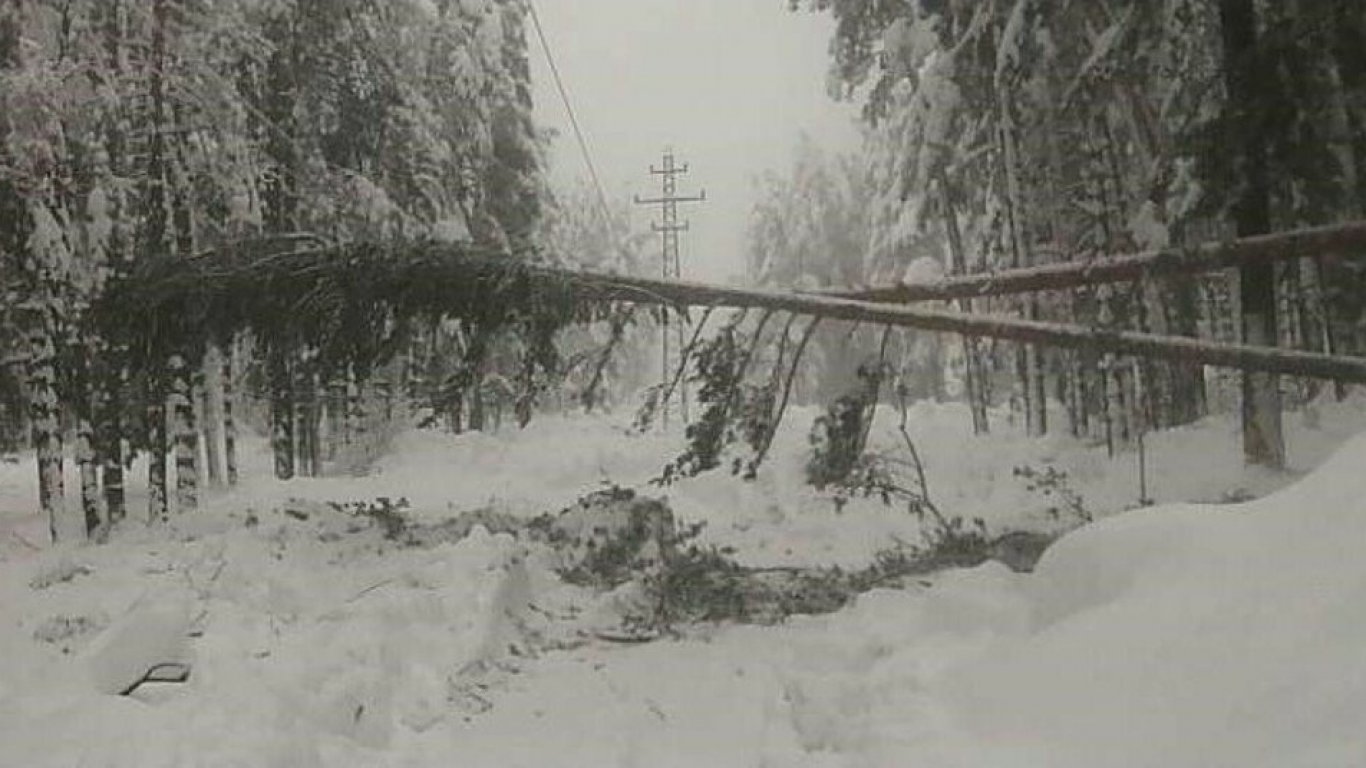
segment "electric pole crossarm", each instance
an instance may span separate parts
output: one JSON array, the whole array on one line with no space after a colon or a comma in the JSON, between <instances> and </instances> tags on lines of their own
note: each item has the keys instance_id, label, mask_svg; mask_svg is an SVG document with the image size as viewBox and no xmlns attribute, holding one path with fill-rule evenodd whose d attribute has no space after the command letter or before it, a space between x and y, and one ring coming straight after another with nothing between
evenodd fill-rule
<instances>
[{"instance_id":1,"label":"electric pole crossarm","mask_svg":"<svg viewBox=\"0 0 1366 768\"><path fill-rule=\"evenodd\" d=\"M634 202L641 205L664 204L686 202L705 202L707 197L704 189L699 195L693 196L676 196L653 198L642 198L637 195L634 198Z\"/></svg>"}]
</instances>

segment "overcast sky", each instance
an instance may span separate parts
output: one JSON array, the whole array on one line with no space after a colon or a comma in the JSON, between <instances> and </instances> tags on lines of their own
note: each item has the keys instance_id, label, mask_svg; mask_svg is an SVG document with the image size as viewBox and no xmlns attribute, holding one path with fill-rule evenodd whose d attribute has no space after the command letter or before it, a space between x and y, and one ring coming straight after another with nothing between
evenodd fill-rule
<instances>
[{"instance_id":1,"label":"overcast sky","mask_svg":"<svg viewBox=\"0 0 1366 768\"><path fill-rule=\"evenodd\" d=\"M721 281L744 272L744 226L754 199L752 177L767 169L786 171L799 133L805 131L825 147L855 147L854 107L832 101L827 94L828 43L832 26L828 16L788 11L786 0L534 0L544 29L607 193L614 204L633 196L658 197L658 178L647 174L651 163L658 165L666 145L692 170L679 181L680 195L706 188L707 203L680 205L680 215L691 220L692 230L683 236L683 276ZM538 119L561 133L552 150L552 180L560 187L588 175L535 33L529 28ZM635 229L648 229L650 210L641 208L633 218Z\"/></svg>"}]
</instances>

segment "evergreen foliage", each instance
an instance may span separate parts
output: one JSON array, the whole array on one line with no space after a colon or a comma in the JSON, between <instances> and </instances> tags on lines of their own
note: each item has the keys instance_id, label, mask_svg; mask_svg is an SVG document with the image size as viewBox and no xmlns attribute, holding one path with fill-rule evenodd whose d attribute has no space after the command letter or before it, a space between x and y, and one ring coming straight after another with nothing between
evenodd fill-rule
<instances>
[{"instance_id":1,"label":"evergreen foliage","mask_svg":"<svg viewBox=\"0 0 1366 768\"><path fill-rule=\"evenodd\" d=\"M1235 104L1226 89L1220 4L1188 0L1115 3L990 2L793 0L789 6L830 14L837 24L830 49L835 95L862 103L868 128L865 149L871 221L863 283L900 279L913 259L929 257L969 272L1227 239L1232 207L1242 191L1239 135L1264 136L1273 231L1345 220L1361 216L1362 150L1366 9L1352 1L1253 3L1257 43L1246 55L1256 70L1251 100ZM1044 428L1042 401L1051 395L1065 400L1072 433L1097 439L1110 427L1113 401L1121 398L1133 421L1155 426L1184 423L1200 416L1220 383L1192 366L1140 361L1135 377L1115 387L1094 355L1025 351L1018 357L1013 401L1027 406L1031 428ZM1230 339L1227 276L1213 275L1197 281L1165 280L1038 295L1026 301L988 299L986 309L1097 327ZM1309 261L1281 270L1275 286L1282 306L1279 342L1313 350L1352 351L1359 349L1362 286L1359 259Z\"/></svg>"},{"instance_id":2,"label":"evergreen foliage","mask_svg":"<svg viewBox=\"0 0 1366 768\"><path fill-rule=\"evenodd\" d=\"M286 259L288 236L307 231L332 243L400 241L458 243L489 251L525 253L535 238L547 192L541 177L544 139L533 124L521 4L512 0L339 0L235 0L228 2L78 0L65 3L13 2L0 9L0 319L0 399L6 403L0 433L32 427L50 454L43 499L54 517L63 506L56 480L64 425L76 422L85 506L113 521L122 516L122 466L134 458L123 447L162 453L167 439L161 421L168 393L183 407L194 399L207 343L244 357L252 381L265 363L284 474L316 468L316 434L326 377L342 377L361 390L397 340L421 334L409 328L384 328L419 298L382 306L351 280L374 277L373 271L316 269L311 277L270 271L292 298L271 300L272 285L212 271L261 268L247 256L218 258L229 249ZM489 355L511 346L518 370L554 367L548 330L531 309L521 318L498 318L499 336ZM200 472L188 441L180 465L186 481ZM474 337L477 315L498 313L488 306L463 318L460 333ZM164 279L180 265L198 286ZM481 387L487 369L478 366L467 387ZM165 497L154 494L151 515L162 516ZM27 413L15 415L13 401L23 395ZM182 502L192 506L195 495L182 483ZM179 299L156 292L185 289ZM181 417L184 442L192 425Z\"/></svg>"}]
</instances>

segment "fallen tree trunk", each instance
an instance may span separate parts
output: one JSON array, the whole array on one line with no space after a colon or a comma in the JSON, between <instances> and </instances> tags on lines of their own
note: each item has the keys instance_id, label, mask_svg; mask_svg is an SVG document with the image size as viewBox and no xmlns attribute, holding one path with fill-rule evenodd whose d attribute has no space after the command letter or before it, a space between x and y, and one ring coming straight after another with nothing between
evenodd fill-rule
<instances>
[{"instance_id":1,"label":"fallen tree trunk","mask_svg":"<svg viewBox=\"0 0 1366 768\"><path fill-rule=\"evenodd\" d=\"M795 294L634 277L578 274L577 289L585 298L685 305L719 305L739 308L752 307L875 324L882 324L1061 347L1156 358L1343 381L1366 382L1366 358L1355 358L1286 349L1209 342L1196 339L1037 321L1001 316L970 314L917 306L892 305L805 294Z\"/></svg>"},{"instance_id":2,"label":"fallen tree trunk","mask_svg":"<svg viewBox=\"0 0 1366 768\"><path fill-rule=\"evenodd\" d=\"M1366 222L1359 222L1249 237L1224 243L1207 244L1186 249L1173 249L1099 258L1090 261L1064 262L1017 269L952 277L932 283L891 285L858 289L826 289L809 292L814 295L855 300L894 303L943 300L1001 295L1044 290L1059 290L1082 286L1202 273L1216 270L1320 256L1330 261L1348 251L1366 251Z\"/></svg>"},{"instance_id":3,"label":"fallen tree trunk","mask_svg":"<svg viewBox=\"0 0 1366 768\"><path fill-rule=\"evenodd\" d=\"M171 344L167 328L179 328L189 343L193 334L224 337L246 330L268 335L276 317L291 316L295 329L321 348L341 354L338 363L355 364L346 354L387 348L382 322L363 322L370 317L411 318L421 315L458 317L494 328L525 320L526 307L537 307L561 324L601 319L601 309L612 302L674 306L717 306L791 312L812 316L1079 349L1343 381L1366 383L1366 359L1276 348L1218 343L1194 339L953 311L926 306L879 303L837 297L588 272L530 263L505 253L474 249L466 245L421 242L388 244L362 243L279 252L249 248L196 259L163 260L147 264L143 273L106 295L98 314L130 344ZM1354 244L1366 247L1366 222L1348 227L1247 239L1233 249L1262 254L1296 251L1297 255L1338 253ZM321 274L334 295L325 304L346 307L340 329L333 314L308 314L310 303L302 300L317 293ZM198 324L173 325L174 319L196 317ZM380 334L360 345L355 338L364 333ZM954 283L980 282L976 276L954 279ZM1221 246L1196 252L1222 253Z\"/></svg>"}]
</instances>

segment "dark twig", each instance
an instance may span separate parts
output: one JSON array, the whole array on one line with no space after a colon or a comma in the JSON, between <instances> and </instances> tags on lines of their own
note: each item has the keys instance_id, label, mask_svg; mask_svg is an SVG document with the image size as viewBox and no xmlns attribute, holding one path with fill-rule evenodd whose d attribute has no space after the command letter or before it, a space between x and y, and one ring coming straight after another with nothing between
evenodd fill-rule
<instances>
[{"instance_id":1,"label":"dark twig","mask_svg":"<svg viewBox=\"0 0 1366 768\"><path fill-rule=\"evenodd\" d=\"M776 434L779 425L787 407L798 367L805 349L821 319L820 317L813 317L807 326L794 352L793 358L784 383L783 393L776 411L771 420L762 445L751 464L751 472L756 471L766 457Z\"/></svg>"}]
</instances>

